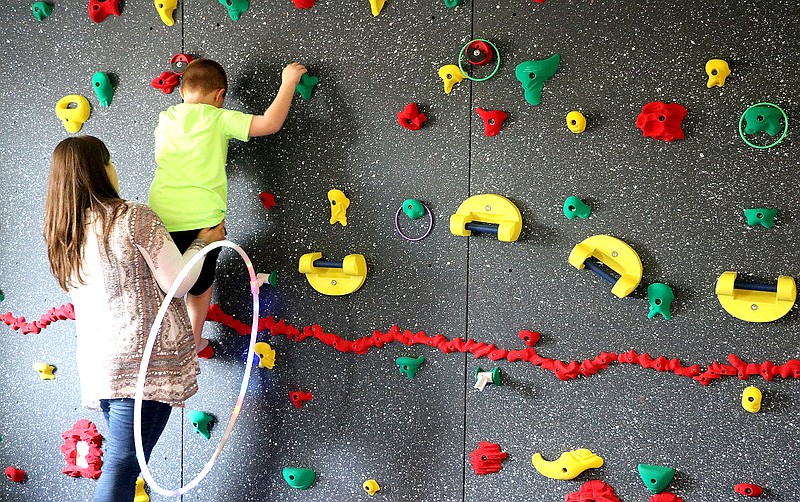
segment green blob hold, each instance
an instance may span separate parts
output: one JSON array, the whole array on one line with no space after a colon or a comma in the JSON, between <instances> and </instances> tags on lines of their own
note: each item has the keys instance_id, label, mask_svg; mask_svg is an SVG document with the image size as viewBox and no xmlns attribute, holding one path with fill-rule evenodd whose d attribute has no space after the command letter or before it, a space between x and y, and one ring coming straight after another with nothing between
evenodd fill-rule
<instances>
[{"instance_id":1,"label":"green blob hold","mask_svg":"<svg viewBox=\"0 0 800 502\"><path fill-rule=\"evenodd\" d=\"M97 71L92 75L92 85L95 92L101 105L101 106L108 107L112 102L114 91L112 84L109 77L106 73Z\"/></svg>"},{"instance_id":2,"label":"green blob hold","mask_svg":"<svg viewBox=\"0 0 800 502\"><path fill-rule=\"evenodd\" d=\"M32 4L31 8L34 16L38 21L42 21L46 18L50 16L52 12L52 6L46 2L40 1Z\"/></svg>"},{"instance_id":3,"label":"green blob hold","mask_svg":"<svg viewBox=\"0 0 800 502\"><path fill-rule=\"evenodd\" d=\"M285 467L282 471L283 477L290 487L303 490L309 488L315 480L316 475L313 469L293 467Z\"/></svg>"},{"instance_id":4,"label":"green blob hold","mask_svg":"<svg viewBox=\"0 0 800 502\"><path fill-rule=\"evenodd\" d=\"M525 61L517 65L515 71L516 78L522 84L526 101L535 106L541 103L541 95L544 83L549 79L554 76L560 63L560 54L555 54L549 58L542 60L535 60Z\"/></svg>"},{"instance_id":5,"label":"green blob hold","mask_svg":"<svg viewBox=\"0 0 800 502\"><path fill-rule=\"evenodd\" d=\"M569 219L574 219L576 216L583 219L587 219L591 213L591 207L585 203L579 198L575 196L570 196L565 201L563 207L564 215Z\"/></svg>"},{"instance_id":6,"label":"green blob hold","mask_svg":"<svg viewBox=\"0 0 800 502\"><path fill-rule=\"evenodd\" d=\"M755 226L761 226L770 229L774 227L774 222L777 212L777 208L752 208L744 210L748 225L752 227Z\"/></svg>"},{"instance_id":7,"label":"green blob hold","mask_svg":"<svg viewBox=\"0 0 800 502\"><path fill-rule=\"evenodd\" d=\"M454 8L461 4L463 0L444 0L444 3L447 8Z\"/></svg>"},{"instance_id":8,"label":"green blob hold","mask_svg":"<svg viewBox=\"0 0 800 502\"><path fill-rule=\"evenodd\" d=\"M414 199L406 199L403 203L403 211L410 219L415 220L420 218L426 214L425 206L419 201Z\"/></svg>"},{"instance_id":9,"label":"green blob hold","mask_svg":"<svg viewBox=\"0 0 800 502\"><path fill-rule=\"evenodd\" d=\"M773 106L757 105L749 108L745 111L744 116L745 126L744 131L748 134L754 134L760 132L765 132L771 136L775 136L785 129L781 123L783 115L779 109Z\"/></svg>"},{"instance_id":10,"label":"green blob hold","mask_svg":"<svg viewBox=\"0 0 800 502\"><path fill-rule=\"evenodd\" d=\"M661 466L646 464L638 464L637 469L642 480L652 494L658 494L664 490L674 477L675 469Z\"/></svg>"},{"instance_id":11,"label":"green blob hold","mask_svg":"<svg viewBox=\"0 0 800 502\"><path fill-rule=\"evenodd\" d=\"M408 357L401 357L397 358L396 363L401 373L405 374L409 379L414 378L420 366L425 360L424 355L420 355L420 356L416 358Z\"/></svg>"},{"instance_id":12,"label":"green blob hold","mask_svg":"<svg viewBox=\"0 0 800 502\"><path fill-rule=\"evenodd\" d=\"M647 290L648 300L650 304L650 310L647 318L652 318L660 313L667 321L671 318L670 306L675 297L671 287L663 283L653 283L648 286Z\"/></svg>"},{"instance_id":13,"label":"green blob hold","mask_svg":"<svg viewBox=\"0 0 800 502\"><path fill-rule=\"evenodd\" d=\"M213 422L213 416L205 412L196 410L190 410L186 412L186 417L193 425L195 431L206 439L210 439L209 425Z\"/></svg>"},{"instance_id":14,"label":"green blob hold","mask_svg":"<svg viewBox=\"0 0 800 502\"><path fill-rule=\"evenodd\" d=\"M228 11L229 17L234 21L238 21L242 13L246 12L249 8L249 0L219 0L219 3L226 7Z\"/></svg>"},{"instance_id":15,"label":"green blob hold","mask_svg":"<svg viewBox=\"0 0 800 502\"><path fill-rule=\"evenodd\" d=\"M278 283L277 280L277 270L273 270L270 274L268 279L268 283L269 283L271 287L276 288Z\"/></svg>"},{"instance_id":16,"label":"green blob hold","mask_svg":"<svg viewBox=\"0 0 800 502\"><path fill-rule=\"evenodd\" d=\"M295 92L300 94L305 101L310 100L315 87L319 81L318 77L309 75L306 73L302 75L301 80L296 87Z\"/></svg>"}]
</instances>

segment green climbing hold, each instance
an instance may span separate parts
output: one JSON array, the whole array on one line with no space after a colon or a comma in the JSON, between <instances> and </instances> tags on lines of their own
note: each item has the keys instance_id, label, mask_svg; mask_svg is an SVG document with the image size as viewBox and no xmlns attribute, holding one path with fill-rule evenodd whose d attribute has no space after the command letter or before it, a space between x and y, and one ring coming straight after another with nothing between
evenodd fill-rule
<instances>
[{"instance_id":1,"label":"green climbing hold","mask_svg":"<svg viewBox=\"0 0 800 502\"><path fill-rule=\"evenodd\" d=\"M425 206L419 201L414 199L408 199L403 202L403 211L410 219L415 220L420 218L426 214Z\"/></svg>"},{"instance_id":2,"label":"green climbing hold","mask_svg":"<svg viewBox=\"0 0 800 502\"><path fill-rule=\"evenodd\" d=\"M285 467L282 472L285 481L293 488L304 490L309 488L315 480L316 474L312 469L295 467Z\"/></svg>"},{"instance_id":3,"label":"green climbing hold","mask_svg":"<svg viewBox=\"0 0 800 502\"><path fill-rule=\"evenodd\" d=\"M773 106L765 105L754 105L746 110L743 117L745 124L744 132L747 134L754 134L758 132L765 132L771 136L775 136L783 130L784 126L781 122L784 116L781 109Z\"/></svg>"},{"instance_id":4,"label":"green climbing hold","mask_svg":"<svg viewBox=\"0 0 800 502\"><path fill-rule=\"evenodd\" d=\"M300 94L303 99L307 101L311 99L312 94L315 87L319 83L319 78L315 76L310 76L307 72L301 76L301 81L297 84L295 92Z\"/></svg>"},{"instance_id":5,"label":"green climbing hold","mask_svg":"<svg viewBox=\"0 0 800 502\"><path fill-rule=\"evenodd\" d=\"M114 91L112 84L109 77L106 73L97 71L92 75L92 85L97 96L101 106L108 107L112 102Z\"/></svg>"},{"instance_id":6,"label":"green climbing hold","mask_svg":"<svg viewBox=\"0 0 800 502\"><path fill-rule=\"evenodd\" d=\"M517 65L515 71L516 78L522 84L526 101L534 106L540 104L541 100L541 95L544 83L549 79L554 76L560 63L560 54L555 54L549 58L542 60L535 60L525 61Z\"/></svg>"},{"instance_id":7,"label":"green climbing hold","mask_svg":"<svg viewBox=\"0 0 800 502\"><path fill-rule=\"evenodd\" d=\"M447 8L454 8L461 4L463 0L444 0L444 3Z\"/></svg>"},{"instance_id":8,"label":"green climbing hold","mask_svg":"<svg viewBox=\"0 0 800 502\"><path fill-rule=\"evenodd\" d=\"M424 355L420 355L420 356L416 358L408 357L397 357L396 363L399 368L400 372L406 375L410 379L414 378L420 366L425 360Z\"/></svg>"},{"instance_id":9,"label":"green climbing hold","mask_svg":"<svg viewBox=\"0 0 800 502\"><path fill-rule=\"evenodd\" d=\"M750 209L745 209L744 211L748 226L762 226L769 229L774 228L774 221L778 210L774 208L752 208Z\"/></svg>"},{"instance_id":10,"label":"green climbing hold","mask_svg":"<svg viewBox=\"0 0 800 502\"><path fill-rule=\"evenodd\" d=\"M269 283L271 287L276 288L278 283L277 280L277 270L273 270L269 275L268 282Z\"/></svg>"},{"instance_id":11,"label":"green climbing hold","mask_svg":"<svg viewBox=\"0 0 800 502\"><path fill-rule=\"evenodd\" d=\"M249 8L249 0L219 0L219 3L226 7L228 11L229 17L234 21L238 21L242 13L246 12Z\"/></svg>"},{"instance_id":12,"label":"green climbing hold","mask_svg":"<svg viewBox=\"0 0 800 502\"><path fill-rule=\"evenodd\" d=\"M40 1L33 3L32 7L31 7L33 14L38 21L42 21L46 18L50 16L52 12L52 6L44 1Z\"/></svg>"},{"instance_id":13,"label":"green climbing hold","mask_svg":"<svg viewBox=\"0 0 800 502\"><path fill-rule=\"evenodd\" d=\"M647 290L648 300L650 304L650 310L647 318L652 318L660 313L667 321L671 318L670 306L675 297L672 289L667 285L663 283L653 283L648 286Z\"/></svg>"},{"instance_id":14,"label":"green climbing hold","mask_svg":"<svg viewBox=\"0 0 800 502\"><path fill-rule=\"evenodd\" d=\"M210 432L209 427L213 420L213 416L205 412L196 410L190 410L186 412L186 417L193 425L195 431L206 439L210 439Z\"/></svg>"},{"instance_id":15,"label":"green climbing hold","mask_svg":"<svg viewBox=\"0 0 800 502\"><path fill-rule=\"evenodd\" d=\"M0 302L4 301L4 297L5 298L3 293L1 291L0 294Z\"/></svg>"},{"instance_id":16,"label":"green climbing hold","mask_svg":"<svg viewBox=\"0 0 800 502\"><path fill-rule=\"evenodd\" d=\"M489 374L490 380L487 379L487 381L481 385L481 389L485 383L491 382L493 385L500 386L502 385L501 378L500 368L496 367L489 372L484 370L480 367L477 367L475 373L476 383L481 384L482 374Z\"/></svg>"},{"instance_id":17,"label":"green climbing hold","mask_svg":"<svg viewBox=\"0 0 800 502\"><path fill-rule=\"evenodd\" d=\"M583 219L587 219L591 213L591 207L585 203L579 198L575 196L570 196L565 201L563 207L564 215L569 219L574 219L576 216Z\"/></svg>"},{"instance_id":18,"label":"green climbing hold","mask_svg":"<svg viewBox=\"0 0 800 502\"><path fill-rule=\"evenodd\" d=\"M672 480L675 473L675 469L661 466L646 464L638 464L637 469L642 480L652 494L657 494L663 491Z\"/></svg>"}]
</instances>

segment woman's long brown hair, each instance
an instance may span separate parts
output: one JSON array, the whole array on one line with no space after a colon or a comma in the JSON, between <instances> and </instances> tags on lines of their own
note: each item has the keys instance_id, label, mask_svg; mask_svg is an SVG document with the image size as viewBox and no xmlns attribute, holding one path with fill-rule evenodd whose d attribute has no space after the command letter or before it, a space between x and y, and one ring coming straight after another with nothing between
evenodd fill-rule
<instances>
[{"instance_id":1,"label":"woman's long brown hair","mask_svg":"<svg viewBox=\"0 0 800 502\"><path fill-rule=\"evenodd\" d=\"M43 234L46 242L51 271L64 291L78 284L84 284L81 274L83 252L88 220L98 217L102 225L102 235L97 237L107 252L109 235L116 219L126 211L127 207L109 178L106 167L110 162L110 154L103 141L91 136L79 136L65 139L58 144L53 152L45 205L45 214Z\"/></svg>"}]
</instances>

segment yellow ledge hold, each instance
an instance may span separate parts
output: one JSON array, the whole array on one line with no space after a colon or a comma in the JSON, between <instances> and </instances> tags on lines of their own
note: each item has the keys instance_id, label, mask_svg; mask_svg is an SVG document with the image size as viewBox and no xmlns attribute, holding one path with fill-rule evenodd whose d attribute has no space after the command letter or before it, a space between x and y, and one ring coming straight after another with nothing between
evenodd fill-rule
<instances>
[{"instance_id":1,"label":"yellow ledge hold","mask_svg":"<svg viewBox=\"0 0 800 502\"><path fill-rule=\"evenodd\" d=\"M57 103L55 108L55 112L66 130L71 133L76 133L80 131L83 125L89 118L91 110L90 104L84 96L73 94L62 97Z\"/></svg>"},{"instance_id":2,"label":"yellow ledge hold","mask_svg":"<svg viewBox=\"0 0 800 502\"><path fill-rule=\"evenodd\" d=\"M493 194L483 194L470 197L464 201L450 218L450 229L452 234L460 236L470 236L473 232L480 233L494 233L501 242L512 242L517 240L521 232L522 226L522 219L520 211L514 203L501 195Z\"/></svg>"},{"instance_id":3,"label":"yellow ledge hold","mask_svg":"<svg viewBox=\"0 0 800 502\"><path fill-rule=\"evenodd\" d=\"M571 265L580 270L585 267L585 261L592 256L621 276L613 286L611 292L619 298L623 298L633 292L640 282L643 274L643 268L640 258L634 249L622 240L608 235L599 234L588 238L576 245L571 252L568 260Z\"/></svg>"},{"instance_id":4,"label":"yellow ledge hold","mask_svg":"<svg viewBox=\"0 0 800 502\"><path fill-rule=\"evenodd\" d=\"M564 452L556 461L546 461L539 452L533 455L532 462L537 471L548 478L562 480L570 480L575 478L585 470L592 468L600 468L604 463L603 458L595 454L588 449L576 449L576 450Z\"/></svg>"},{"instance_id":5,"label":"yellow ledge hold","mask_svg":"<svg viewBox=\"0 0 800 502\"><path fill-rule=\"evenodd\" d=\"M448 94L452 91L454 85L465 79L466 77L457 65L450 64L441 67L438 71L438 76L443 79L445 93Z\"/></svg>"},{"instance_id":6,"label":"yellow ledge hold","mask_svg":"<svg viewBox=\"0 0 800 502\"><path fill-rule=\"evenodd\" d=\"M716 294L723 308L731 315L742 320L752 322L768 322L776 320L788 313L795 303L797 291L794 278L787 276L779 276L775 287L745 283L739 283L743 287L737 288L737 272L727 271L721 274L716 283ZM747 286L758 286L764 289L746 289Z\"/></svg>"},{"instance_id":7,"label":"yellow ledge hold","mask_svg":"<svg viewBox=\"0 0 800 502\"><path fill-rule=\"evenodd\" d=\"M276 353L267 342L256 342L253 350L259 359L259 368L273 369L276 361Z\"/></svg>"},{"instance_id":8,"label":"yellow ledge hold","mask_svg":"<svg viewBox=\"0 0 800 502\"><path fill-rule=\"evenodd\" d=\"M360 254L351 254L346 256L342 262L336 262L322 260L322 253L318 252L304 254L300 259L298 270L305 275L308 281L315 290L326 295L337 296L349 294L358 290L365 281L367 273L367 266L364 256Z\"/></svg>"},{"instance_id":9,"label":"yellow ledge hold","mask_svg":"<svg viewBox=\"0 0 800 502\"><path fill-rule=\"evenodd\" d=\"M154 0L154 4L157 10L162 21L168 26L173 26L175 22L173 18L173 13L177 6L177 0Z\"/></svg>"}]
</instances>

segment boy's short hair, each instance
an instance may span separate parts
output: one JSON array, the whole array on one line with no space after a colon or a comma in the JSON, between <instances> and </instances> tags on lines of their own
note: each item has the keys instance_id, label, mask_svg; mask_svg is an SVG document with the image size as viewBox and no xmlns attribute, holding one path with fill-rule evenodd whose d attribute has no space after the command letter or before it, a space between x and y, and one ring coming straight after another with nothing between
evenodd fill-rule
<instances>
[{"instance_id":1,"label":"boy's short hair","mask_svg":"<svg viewBox=\"0 0 800 502\"><path fill-rule=\"evenodd\" d=\"M227 89L227 76L222 66L218 63L209 59L195 59L188 64L182 76L182 87L188 90L195 91L200 91L205 94L220 89Z\"/></svg>"}]
</instances>

